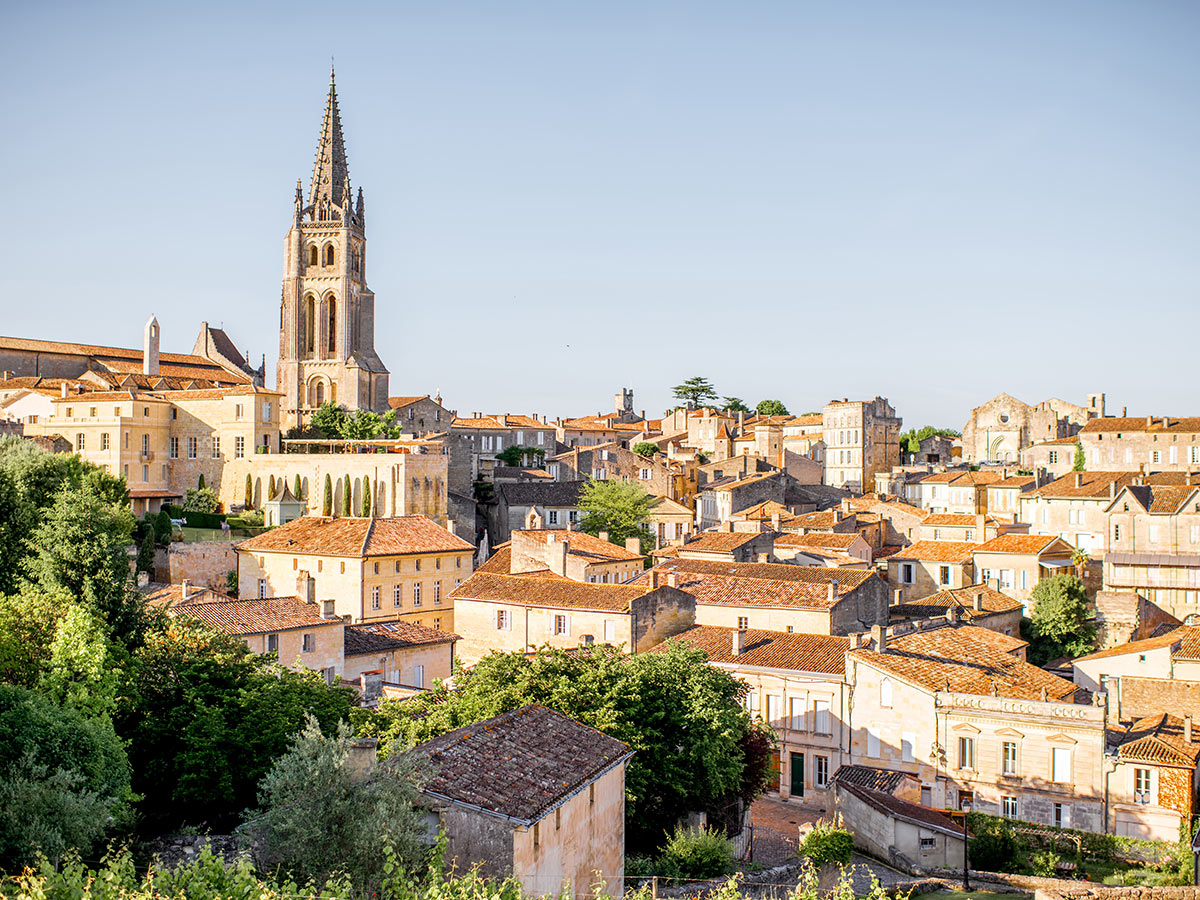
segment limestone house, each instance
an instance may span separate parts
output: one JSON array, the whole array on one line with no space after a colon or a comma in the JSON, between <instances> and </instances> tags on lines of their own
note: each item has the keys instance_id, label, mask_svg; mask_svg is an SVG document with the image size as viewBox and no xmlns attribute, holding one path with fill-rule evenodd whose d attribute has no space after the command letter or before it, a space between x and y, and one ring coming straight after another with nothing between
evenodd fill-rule
<instances>
[{"instance_id":1,"label":"limestone house","mask_svg":"<svg viewBox=\"0 0 1200 900\"><path fill-rule=\"evenodd\" d=\"M944 616L952 608L956 610L959 620L967 624L989 629L1008 636L1019 637L1023 607L1021 603L986 585L974 584L963 588L944 590L923 598L893 605L889 610L892 625L913 620Z\"/></svg>"},{"instance_id":2,"label":"limestone house","mask_svg":"<svg viewBox=\"0 0 1200 900\"><path fill-rule=\"evenodd\" d=\"M1025 524L1026 530L1029 524L1020 522L1020 499L1039 485L1036 477L1024 475L1010 475L986 486L986 509L989 516L1010 527Z\"/></svg>"},{"instance_id":3,"label":"limestone house","mask_svg":"<svg viewBox=\"0 0 1200 900\"><path fill-rule=\"evenodd\" d=\"M847 568L823 568L771 563L723 563L681 558L665 561L633 583L645 587L656 577L675 578L678 588L694 597L696 605L696 624L712 626L832 635L846 635L887 621L887 586L874 572Z\"/></svg>"},{"instance_id":4,"label":"limestone house","mask_svg":"<svg viewBox=\"0 0 1200 900\"><path fill-rule=\"evenodd\" d=\"M453 418L453 412L445 408L442 404L440 395L433 399L428 394L419 396L394 396L388 398L388 408L396 414L396 422L403 430L403 434L419 438L446 431Z\"/></svg>"},{"instance_id":5,"label":"limestone house","mask_svg":"<svg viewBox=\"0 0 1200 900\"><path fill-rule=\"evenodd\" d=\"M1025 642L986 629L937 621L873 630L869 638L852 636L846 666L853 693L849 762L914 774L921 784L921 805L960 808L969 799L979 811L1053 825L1104 831L1105 714L1103 707L1079 701L1088 695L1077 693L1076 686L1020 659Z\"/></svg>"},{"instance_id":6,"label":"limestone house","mask_svg":"<svg viewBox=\"0 0 1200 900\"><path fill-rule=\"evenodd\" d=\"M925 510L910 505L894 497L869 494L859 497L850 499L851 508L857 513L872 513L880 517L881 524L878 544L872 544L873 551L885 546L901 546L919 539L919 531L920 523L927 514Z\"/></svg>"},{"instance_id":7,"label":"limestone house","mask_svg":"<svg viewBox=\"0 0 1200 900\"><path fill-rule=\"evenodd\" d=\"M705 653L710 664L733 674L748 687L743 701L749 714L770 726L778 742L778 754L773 760L770 790L786 798L824 811L829 778L844 762L843 748L850 736L846 722L847 688L845 662L849 639L836 636L700 625L680 633L675 639ZM666 648L664 643L651 652Z\"/></svg>"},{"instance_id":8,"label":"limestone house","mask_svg":"<svg viewBox=\"0 0 1200 900\"><path fill-rule=\"evenodd\" d=\"M345 680L355 680L367 673L379 672L383 683L425 689L432 687L436 680L449 678L453 671L454 649L459 636L449 631L430 628L401 620L371 622L345 626L345 667L344 676Z\"/></svg>"},{"instance_id":9,"label":"limestone house","mask_svg":"<svg viewBox=\"0 0 1200 900\"><path fill-rule=\"evenodd\" d=\"M655 576L645 583L629 584L580 583L550 572L510 575L478 571L452 593L457 633L463 637L457 653L468 666L490 652L528 652L545 645L566 649L598 643L621 646L637 654L691 626L695 620L696 598L670 584L670 579Z\"/></svg>"},{"instance_id":10,"label":"limestone house","mask_svg":"<svg viewBox=\"0 0 1200 900\"><path fill-rule=\"evenodd\" d=\"M1093 559L1100 559L1105 555L1108 520L1107 510L1122 488L1134 481L1132 473L1089 471L1069 473L1063 477L1022 495L1020 499L1019 520L1029 524L1031 534L1058 536L1073 546L1086 550Z\"/></svg>"},{"instance_id":11,"label":"limestone house","mask_svg":"<svg viewBox=\"0 0 1200 900\"><path fill-rule=\"evenodd\" d=\"M925 509L932 513L945 513L971 516L986 511L987 491L989 486L1005 480L1006 473L985 470L972 472L963 468L920 476L907 482L904 487L906 502Z\"/></svg>"},{"instance_id":12,"label":"limestone house","mask_svg":"<svg viewBox=\"0 0 1200 900\"><path fill-rule=\"evenodd\" d=\"M645 557L640 553L640 540L631 537L623 547L609 542L607 533L602 532L597 536L566 529L533 529L514 530L507 545L509 562L508 574L523 574L550 573L581 582L612 584L625 583L642 572Z\"/></svg>"},{"instance_id":13,"label":"limestone house","mask_svg":"<svg viewBox=\"0 0 1200 900\"><path fill-rule=\"evenodd\" d=\"M1083 689L1105 693L1111 722L1116 722L1142 717L1166 710L1200 716L1200 626L1183 625L1154 636L1101 650L1074 660L1073 681Z\"/></svg>"},{"instance_id":14,"label":"limestone house","mask_svg":"<svg viewBox=\"0 0 1200 900\"><path fill-rule=\"evenodd\" d=\"M708 531L697 534L682 544L668 548L669 555L674 558L736 563L770 561L773 552L774 536L772 532Z\"/></svg>"},{"instance_id":15,"label":"limestone house","mask_svg":"<svg viewBox=\"0 0 1200 900\"><path fill-rule=\"evenodd\" d=\"M494 545L508 541L512 531L527 527L528 518L532 512L542 521L543 527L551 529L574 527L580 520L581 514L579 507L581 491L585 481L569 482L508 483L496 485L496 503L489 516L489 529Z\"/></svg>"},{"instance_id":16,"label":"limestone house","mask_svg":"<svg viewBox=\"0 0 1200 900\"><path fill-rule=\"evenodd\" d=\"M651 531L655 536L655 547L659 548L684 542L693 533L694 513L693 509L667 497L659 496L651 507L647 524Z\"/></svg>"},{"instance_id":17,"label":"limestone house","mask_svg":"<svg viewBox=\"0 0 1200 900\"><path fill-rule=\"evenodd\" d=\"M536 703L447 733L414 748L412 754L428 761L434 774L422 792L434 828L443 829L448 837L447 862L455 859L462 870L478 864L482 875L493 878L515 877L528 896L591 896L597 883L608 896L620 896L624 888L625 769L632 752L625 744Z\"/></svg>"},{"instance_id":18,"label":"limestone house","mask_svg":"<svg viewBox=\"0 0 1200 900\"><path fill-rule=\"evenodd\" d=\"M1096 417L1085 424L1077 436L1085 453L1089 469L1132 472L1193 471L1200 469L1200 417L1123 417Z\"/></svg>"},{"instance_id":19,"label":"limestone house","mask_svg":"<svg viewBox=\"0 0 1200 900\"><path fill-rule=\"evenodd\" d=\"M1200 757L1200 734L1194 734L1192 716L1181 718L1164 712L1147 716L1127 724L1109 729L1110 753L1116 763L1108 779L1112 831L1117 835L1173 842L1179 839L1182 825L1186 824L1190 831L1200 779L1196 764Z\"/></svg>"},{"instance_id":20,"label":"limestone house","mask_svg":"<svg viewBox=\"0 0 1200 900\"><path fill-rule=\"evenodd\" d=\"M447 440L452 476L450 490L470 496L473 482L480 479L489 480L494 468L498 465L497 454L513 446L542 451L547 456L554 455L556 448L556 434L554 426L534 416L506 414L486 415L476 412L469 416L456 416L451 423Z\"/></svg>"},{"instance_id":21,"label":"limestone house","mask_svg":"<svg viewBox=\"0 0 1200 900\"><path fill-rule=\"evenodd\" d=\"M973 555L975 570L981 583L996 584L1000 591L1025 605L1029 613L1029 600L1033 590L1041 579L1057 574L1075 574L1074 557L1075 548L1060 538L1050 535L1034 535L1010 533L1001 535L975 548Z\"/></svg>"},{"instance_id":22,"label":"limestone house","mask_svg":"<svg viewBox=\"0 0 1200 900\"><path fill-rule=\"evenodd\" d=\"M832 808L841 818L853 835L856 847L905 871L924 870L935 868L961 869L964 857L963 828L944 813L889 793L864 787L845 779L837 779L832 790Z\"/></svg>"},{"instance_id":23,"label":"limestone house","mask_svg":"<svg viewBox=\"0 0 1200 900\"><path fill-rule=\"evenodd\" d=\"M637 483L648 492L685 503L690 503L696 491L696 467L694 463L669 459L659 452L649 459L613 441L593 447L577 448L546 459L546 470L556 481L621 480Z\"/></svg>"},{"instance_id":24,"label":"limestone house","mask_svg":"<svg viewBox=\"0 0 1200 900\"><path fill-rule=\"evenodd\" d=\"M344 643L345 622L328 610L294 596L269 597L264 599L234 599L207 589L194 589L186 581L182 584L161 586L145 593L148 605L164 609L172 616L197 620L215 629L242 639L252 651L260 654L275 653L280 663L294 669L305 668L321 672L331 684L336 676L345 676Z\"/></svg>"},{"instance_id":25,"label":"limestone house","mask_svg":"<svg viewBox=\"0 0 1200 900\"><path fill-rule=\"evenodd\" d=\"M973 543L982 543L997 535L999 523L993 518L984 514L974 515L939 513L931 513L922 520L920 528L920 540L949 541Z\"/></svg>"},{"instance_id":26,"label":"limestone house","mask_svg":"<svg viewBox=\"0 0 1200 900\"><path fill-rule=\"evenodd\" d=\"M770 500L780 502L784 499L786 476L777 470L740 476L730 475L709 482L700 488L696 503L697 526L702 530L713 528L729 521L737 512L755 504Z\"/></svg>"},{"instance_id":27,"label":"limestone house","mask_svg":"<svg viewBox=\"0 0 1200 900\"><path fill-rule=\"evenodd\" d=\"M918 600L943 590L963 588L976 581L972 555L979 545L975 543L944 540L921 540L887 557L888 581L894 601L903 602Z\"/></svg>"},{"instance_id":28,"label":"limestone house","mask_svg":"<svg viewBox=\"0 0 1200 900\"><path fill-rule=\"evenodd\" d=\"M1200 611L1200 481L1195 484L1131 484L1124 487L1106 508L1108 527L1103 569L1105 587L1117 590L1134 591L1180 618Z\"/></svg>"},{"instance_id":29,"label":"limestone house","mask_svg":"<svg viewBox=\"0 0 1200 900\"><path fill-rule=\"evenodd\" d=\"M422 515L387 518L329 518L305 516L237 544L238 591L242 598L270 597L292 592L308 600L333 603L333 612L354 622L394 619L449 631L454 629L453 589L471 575L474 547Z\"/></svg>"},{"instance_id":30,"label":"limestone house","mask_svg":"<svg viewBox=\"0 0 1200 900\"><path fill-rule=\"evenodd\" d=\"M825 445L825 473L824 484L861 492L873 488L876 473L888 471L900 462L899 435L903 422L886 399L878 396L869 401L834 400L822 408L822 432Z\"/></svg>"},{"instance_id":31,"label":"limestone house","mask_svg":"<svg viewBox=\"0 0 1200 900\"><path fill-rule=\"evenodd\" d=\"M1052 480L1062 477L1073 471L1079 441L1078 437L1073 436L1042 441L1035 443L1021 451L1020 458L1022 467L1035 472L1045 472Z\"/></svg>"},{"instance_id":32,"label":"limestone house","mask_svg":"<svg viewBox=\"0 0 1200 900\"><path fill-rule=\"evenodd\" d=\"M1172 629L1183 623L1135 591L1097 591L1094 601L1096 613L1097 645L1101 650L1155 636L1163 631Z\"/></svg>"}]
</instances>

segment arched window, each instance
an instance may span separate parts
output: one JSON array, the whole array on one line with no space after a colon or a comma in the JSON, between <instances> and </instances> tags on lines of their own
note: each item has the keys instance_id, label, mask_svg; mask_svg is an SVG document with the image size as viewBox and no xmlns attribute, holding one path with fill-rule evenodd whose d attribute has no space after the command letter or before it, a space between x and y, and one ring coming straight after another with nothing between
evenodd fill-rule
<instances>
[{"instance_id":1,"label":"arched window","mask_svg":"<svg viewBox=\"0 0 1200 900\"><path fill-rule=\"evenodd\" d=\"M325 247L325 254L324 263L326 266L330 266L334 265L335 257L335 252L332 244L327 244Z\"/></svg>"},{"instance_id":2,"label":"arched window","mask_svg":"<svg viewBox=\"0 0 1200 900\"><path fill-rule=\"evenodd\" d=\"M884 677L880 683L880 706L886 708L892 707L892 702L893 686L890 678Z\"/></svg>"},{"instance_id":3,"label":"arched window","mask_svg":"<svg viewBox=\"0 0 1200 900\"><path fill-rule=\"evenodd\" d=\"M304 347L306 352L310 354L314 352L316 324L315 305L315 298L309 295L305 298L303 318L301 325L304 338Z\"/></svg>"},{"instance_id":4,"label":"arched window","mask_svg":"<svg viewBox=\"0 0 1200 900\"><path fill-rule=\"evenodd\" d=\"M323 405L324 401L324 386L322 382L318 382L315 386L315 399L314 406L319 407Z\"/></svg>"},{"instance_id":5,"label":"arched window","mask_svg":"<svg viewBox=\"0 0 1200 900\"><path fill-rule=\"evenodd\" d=\"M336 347L336 302L332 297L328 299L328 344L327 349L330 354L334 354Z\"/></svg>"},{"instance_id":6,"label":"arched window","mask_svg":"<svg viewBox=\"0 0 1200 900\"><path fill-rule=\"evenodd\" d=\"M319 252L316 245L311 245L309 249L309 266L317 266L319 263Z\"/></svg>"}]
</instances>

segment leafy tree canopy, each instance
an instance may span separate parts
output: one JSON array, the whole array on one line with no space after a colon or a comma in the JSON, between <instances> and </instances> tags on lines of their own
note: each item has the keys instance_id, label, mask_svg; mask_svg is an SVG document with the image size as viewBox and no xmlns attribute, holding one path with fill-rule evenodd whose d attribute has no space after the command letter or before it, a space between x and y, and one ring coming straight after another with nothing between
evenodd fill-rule
<instances>
[{"instance_id":1,"label":"leafy tree canopy","mask_svg":"<svg viewBox=\"0 0 1200 900\"><path fill-rule=\"evenodd\" d=\"M717 805L740 792L746 766L744 740L750 729L749 719L739 703L744 687L728 673L708 665L704 655L672 641L660 652L627 655L618 648L603 646L572 653L545 647L530 656L520 653L489 653L473 669L456 671L454 691L437 684L434 689L403 703L385 702L378 713L361 713L360 731L379 735L384 752L395 752L438 735L537 701L629 744L635 752L626 774L627 814L633 843L655 845L685 812Z\"/></svg>"},{"instance_id":2,"label":"leafy tree canopy","mask_svg":"<svg viewBox=\"0 0 1200 900\"><path fill-rule=\"evenodd\" d=\"M545 450L532 447L522 447L514 445L504 449L496 454L496 459L504 465L514 467L521 467L532 461L534 466L540 467L545 456Z\"/></svg>"},{"instance_id":3,"label":"leafy tree canopy","mask_svg":"<svg viewBox=\"0 0 1200 900\"><path fill-rule=\"evenodd\" d=\"M635 453L649 459L653 458L659 451L659 447L654 443L646 441L634 443L631 449Z\"/></svg>"},{"instance_id":4,"label":"leafy tree canopy","mask_svg":"<svg viewBox=\"0 0 1200 900\"><path fill-rule=\"evenodd\" d=\"M737 397L724 397L724 403L721 410L730 413L750 413L751 411L742 399Z\"/></svg>"},{"instance_id":5,"label":"leafy tree canopy","mask_svg":"<svg viewBox=\"0 0 1200 900\"><path fill-rule=\"evenodd\" d=\"M687 379L683 383L672 388L673 394L677 399L699 406L716 399L718 395L710 381L706 378L698 376Z\"/></svg>"},{"instance_id":6,"label":"leafy tree canopy","mask_svg":"<svg viewBox=\"0 0 1200 900\"><path fill-rule=\"evenodd\" d=\"M1075 446L1075 453L1073 463L1073 471L1086 471L1086 457L1081 444L1077 443Z\"/></svg>"},{"instance_id":7,"label":"leafy tree canopy","mask_svg":"<svg viewBox=\"0 0 1200 900\"><path fill-rule=\"evenodd\" d=\"M603 531L608 533L610 541L622 546L629 537L638 537L646 548L654 541L647 524L650 511L656 499L635 482L593 479L585 483L580 494L579 507L583 515L580 525L581 530L594 536Z\"/></svg>"},{"instance_id":8,"label":"leafy tree canopy","mask_svg":"<svg viewBox=\"0 0 1200 900\"><path fill-rule=\"evenodd\" d=\"M204 486L197 489L190 489L186 492L183 502L182 507L185 512L194 512L211 514L217 512L220 506L219 499L215 491Z\"/></svg>"},{"instance_id":9,"label":"leafy tree canopy","mask_svg":"<svg viewBox=\"0 0 1200 900\"><path fill-rule=\"evenodd\" d=\"M1030 661L1039 665L1061 656L1075 657L1092 651L1095 640L1095 627L1090 614L1082 581L1074 575L1055 575L1038 582L1031 594L1030 600L1033 610L1031 623L1027 626L1031 639L1027 654Z\"/></svg>"},{"instance_id":10,"label":"leafy tree canopy","mask_svg":"<svg viewBox=\"0 0 1200 900\"><path fill-rule=\"evenodd\" d=\"M927 425L919 429L911 429L900 434L900 448L902 452L915 453L919 452L919 443L934 435L952 438L961 437L960 432L950 428L944 428Z\"/></svg>"},{"instance_id":11,"label":"leafy tree canopy","mask_svg":"<svg viewBox=\"0 0 1200 900\"><path fill-rule=\"evenodd\" d=\"M757 405L756 410L757 414L763 416L778 416L789 415L788 409L780 400L761 400Z\"/></svg>"}]
</instances>

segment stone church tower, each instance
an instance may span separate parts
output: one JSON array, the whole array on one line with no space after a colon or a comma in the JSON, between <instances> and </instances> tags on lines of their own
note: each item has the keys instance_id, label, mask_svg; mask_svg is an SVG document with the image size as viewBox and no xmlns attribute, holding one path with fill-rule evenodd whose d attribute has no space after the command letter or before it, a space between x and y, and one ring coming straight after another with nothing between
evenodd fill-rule
<instances>
[{"instance_id":1,"label":"stone church tower","mask_svg":"<svg viewBox=\"0 0 1200 900\"><path fill-rule=\"evenodd\" d=\"M292 225L287 234L281 304L280 352L277 370L277 389L282 393L281 426L285 429L304 423L312 412L326 402L333 402L350 410L365 409L384 412L388 407L388 372L374 348L374 295L366 284L364 200L360 186L355 204L351 189L332 69L330 85L307 203L297 181Z\"/></svg>"}]
</instances>

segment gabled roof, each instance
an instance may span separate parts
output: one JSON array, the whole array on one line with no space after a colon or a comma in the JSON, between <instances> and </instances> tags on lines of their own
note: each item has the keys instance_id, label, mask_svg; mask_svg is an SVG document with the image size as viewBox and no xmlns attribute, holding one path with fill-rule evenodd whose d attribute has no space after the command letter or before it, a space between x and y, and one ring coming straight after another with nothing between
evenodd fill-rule
<instances>
[{"instance_id":1,"label":"gabled roof","mask_svg":"<svg viewBox=\"0 0 1200 900\"><path fill-rule=\"evenodd\" d=\"M769 563L728 563L679 558L670 560L655 567L655 571L668 574L674 571L678 577L678 588L693 595L698 604L730 606L827 610L872 579L878 581L878 576L867 570L840 568L825 568ZM648 585L653 576L648 571L631 583L637 585ZM830 598L831 584L837 584L836 596Z\"/></svg>"},{"instance_id":2,"label":"gabled roof","mask_svg":"<svg viewBox=\"0 0 1200 900\"><path fill-rule=\"evenodd\" d=\"M593 562L624 562L640 560L644 558L642 554L634 553L626 548L583 532L564 529L515 529L513 535L531 536L547 542L551 539L557 542L565 542L569 544L569 554L586 558Z\"/></svg>"},{"instance_id":3,"label":"gabled roof","mask_svg":"<svg viewBox=\"0 0 1200 900\"><path fill-rule=\"evenodd\" d=\"M845 654L849 647L849 638L817 634L781 632L753 629L745 630L743 651L735 656L732 652L735 629L715 626L694 626L671 638L686 643L706 654L710 662L737 666L760 667L844 675L845 667ZM648 652L666 649L666 643L657 645Z\"/></svg>"},{"instance_id":4,"label":"gabled roof","mask_svg":"<svg viewBox=\"0 0 1200 900\"><path fill-rule=\"evenodd\" d=\"M578 582L560 577L545 577L539 574L511 575L476 572L449 595L456 600L477 600L533 607L569 608L628 612L633 601L651 592L649 586L643 586Z\"/></svg>"},{"instance_id":5,"label":"gabled roof","mask_svg":"<svg viewBox=\"0 0 1200 900\"><path fill-rule=\"evenodd\" d=\"M1055 535L1035 535L1010 533L1000 535L976 547L975 553L995 553L1040 555L1052 551L1064 551L1069 554L1075 550L1070 545Z\"/></svg>"},{"instance_id":6,"label":"gabled roof","mask_svg":"<svg viewBox=\"0 0 1200 900\"><path fill-rule=\"evenodd\" d=\"M474 418L455 417L452 422L452 427L457 428L484 429L549 429L554 427L533 417L524 415L496 414L482 416Z\"/></svg>"},{"instance_id":7,"label":"gabled roof","mask_svg":"<svg viewBox=\"0 0 1200 900\"><path fill-rule=\"evenodd\" d=\"M890 557L895 560L904 560L957 563L967 562L981 545L970 542L922 540L916 542Z\"/></svg>"},{"instance_id":8,"label":"gabled roof","mask_svg":"<svg viewBox=\"0 0 1200 900\"><path fill-rule=\"evenodd\" d=\"M847 550L857 541L863 540L857 532L839 533L831 533L813 532L804 534L781 534L776 536L775 541L776 547L794 547Z\"/></svg>"},{"instance_id":9,"label":"gabled roof","mask_svg":"<svg viewBox=\"0 0 1200 900\"><path fill-rule=\"evenodd\" d=\"M944 590L923 598L890 606L889 613L907 618L923 618L944 615L949 608L955 607L968 621L997 614L1019 611L1024 608L1021 603L986 585L972 585L963 588ZM975 595L980 595L982 609L977 611L974 607Z\"/></svg>"},{"instance_id":10,"label":"gabled roof","mask_svg":"<svg viewBox=\"0 0 1200 900\"><path fill-rule=\"evenodd\" d=\"M914 774L888 769L871 767L855 764L846 764L839 767L830 781L843 784L853 784L863 788L890 794L907 779L917 779Z\"/></svg>"},{"instance_id":11,"label":"gabled roof","mask_svg":"<svg viewBox=\"0 0 1200 900\"><path fill-rule=\"evenodd\" d=\"M389 620L347 625L344 632L344 652L345 656L374 653L382 653L442 643L453 643L460 639L458 634L428 627L402 620Z\"/></svg>"},{"instance_id":12,"label":"gabled roof","mask_svg":"<svg viewBox=\"0 0 1200 900\"><path fill-rule=\"evenodd\" d=\"M304 516L237 544L238 551L285 553L355 558L437 552L473 551L475 547L424 516L412 515L391 518L329 517Z\"/></svg>"},{"instance_id":13,"label":"gabled roof","mask_svg":"<svg viewBox=\"0 0 1200 900\"><path fill-rule=\"evenodd\" d=\"M682 552L731 552L762 537L764 533L758 532L701 532L675 549Z\"/></svg>"},{"instance_id":14,"label":"gabled roof","mask_svg":"<svg viewBox=\"0 0 1200 900\"><path fill-rule=\"evenodd\" d=\"M411 754L429 760L434 774L424 787L424 793L512 819L528 826L583 787L632 755L626 744L541 705L533 704L447 733L415 747Z\"/></svg>"},{"instance_id":15,"label":"gabled roof","mask_svg":"<svg viewBox=\"0 0 1200 900\"><path fill-rule=\"evenodd\" d=\"M238 636L267 633L294 629L344 625L340 618L324 618L316 605L291 596L260 599L220 600L202 602L184 601L167 608L171 615L197 619L222 632Z\"/></svg>"},{"instance_id":16,"label":"gabled roof","mask_svg":"<svg viewBox=\"0 0 1200 900\"><path fill-rule=\"evenodd\" d=\"M660 495L655 498L650 508L651 515L691 515L694 511L676 501Z\"/></svg>"},{"instance_id":17,"label":"gabled roof","mask_svg":"<svg viewBox=\"0 0 1200 900\"><path fill-rule=\"evenodd\" d=\"M933 830L962 840L962 828L942 812L907 801L888 793L869 789L844 780L839 787L876 810L890 817L907 821L917 825L921 828Z\"/></svg>"},{"instance_id":18,"label":"gabled roof","mask_svg":"<svg viewBox=\"0 0 1200 900\"><path fill-rule=\"evenodd\" d=\"M1185 639L1190 639L1189 644L1194 645L1200 642L1200 627L1184 625L1160 635L1114 646L1076 658L1075 662L1103 659L1130 654L1147 652L1178 644L1182 645Z\"/></svg>"},{"instance_id":19,"label":"gabled roof","mask_svg":"<svg viewBox=\"0 0 1200 900\"><path fill-rule=\"evenodd\" d=\"M497 485L497 490L509 507L519 506L577 507L585 481L564 481L562 482L528 482L506 483Z\"/></svg>"},{"instance_id":20,"label":"gabled roof","mask_svg":"<svg viewBox=\"0 0 1200 900\"><path fill-rule=\"evenodd\" d=\"M1076 685L1011 655L1013 650L1024 646L1025 642L980 627L947 625L901 635L888 636L886 652L866 648L849 651L859 660L930 692L949 692L1040 701L1044 689L1048 701L1072 702L1076 693Z\"/></svg>"},{"instance_id":21,"label":"gabled roof","mask_svg":"<svg viewBox=\"0 0 1200 900\"><path fill-rule=\"evenodd\" d=\"M1131 484L1124 487L1109 506L1104 510L1107 514L1118 510L1118 506L1130 501L1135 502L1140 509L1152 515L1176 515L1182 513L1200 490L1200 486L1192 485L1165 485Z\"/></svg>"},{"instance_id":22,"label":"gabled roof","mask_svg":"<svg viewBox=\"0 0 1200 900\"><path fill-rule=\"evenodd\" d=\"M978 516L962 514L936 513L930 513L920 522L924 526L947 527L975 527L978 523ZM985 525L996 525L997 521L992 516L985 516Z\"/></svg>"},{"instance_id":23,"label":"gabled roof","mask_svg":"<svg viewBox=\"0 0 1200 900\"><path fill-rule=\"evenodd\" d=\"M1120 488L1133 482L1137 475L1129 472L1076 472L1072 471L1049 483L1026 494L1027 498L1064 499L1107 499L1113 497Z\"/></svg>"},{"instance_id":24,"label":"gabled roof","mask_svg":"<svg viewBox=\"0 0 1200 900\"><path fill-rule=\"evenodd\" d=\"M1166 712L1145 717L1125 726L1108 730L1108 745L1115 748L1121 762L1138 762L1194 768L1200 755L1200 729L1191 741L1185 740L1185 726L1183 720Z\"/></svg>"}]
</instances>

